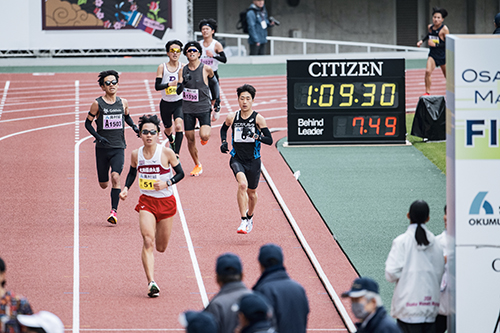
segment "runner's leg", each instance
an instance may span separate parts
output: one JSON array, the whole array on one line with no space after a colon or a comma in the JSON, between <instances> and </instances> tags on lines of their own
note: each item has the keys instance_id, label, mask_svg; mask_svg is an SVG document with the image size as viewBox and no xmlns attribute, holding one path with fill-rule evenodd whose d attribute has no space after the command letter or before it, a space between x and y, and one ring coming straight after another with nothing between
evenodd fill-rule
<instances>
[{"instance_id":1,"label":"runner's leg","mask_svg":"<svg viewBox=\"0 0 500 333\"><path fill-rule=\"evenodd\" d=\"M167 248L172 229L173 220L173 216L159 221L156 225L156 251L164 253Z\"/></svg>"},{"instance_id":2,"label":"runner's leg","mask_svg":"<svg viewBox=\"0 0 500 333\"><path fill-rule=\"evenodd\" d=\"M140 229L143 240L143 244L141 256L142 261L148 282L154 281L154 253L155 243L156 225L156 221L155 217L150 211L140 210L139 215L139 219Z\"/></svg>"},{"instance_id":3,"label":"runner's leg","mask_svg":"<svg viewBox=\"0 0 500 333\"><path fill-rule=\"evenodd\" d=\"M431 76L436 66L434 59L432 57L428 57L425 74L425 85L426 93L430 94L431 88Z\"/></svg>"}]
</instances>

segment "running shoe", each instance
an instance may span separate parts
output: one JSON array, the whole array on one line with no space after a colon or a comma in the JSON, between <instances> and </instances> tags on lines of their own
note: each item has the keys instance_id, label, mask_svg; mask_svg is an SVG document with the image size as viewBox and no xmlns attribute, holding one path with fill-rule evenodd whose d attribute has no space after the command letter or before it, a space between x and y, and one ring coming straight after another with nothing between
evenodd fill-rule
<instances>
[{"instance_id":1,"label":"running shoe","mask_svg":"<svg viewBox=\"0 0 500 333\"><path fill-rule=\"evenodd\" d=\"M200 139L201 145L206 145L208 142L208 140L205 141L205 140Z\"/></svg>"},{"instance_id":2,"label":"running shoe","mask_svg":"<svg viewBox=\"0 0 500 333\"><path fill-rule=\"evenodd\" d=\"M248 220L245 218L241 220L241 223L237 230L237 233L243 234L247 234L249 232L248 229Z\"/></svg>"},{"instance_id":3,"label":"running shoe","mask_svg":"<svg viewBox=\"0 0 500 333\"><path fill-rule=\"evenodd\" d=\"M251 232L253 228L253 215L251 216L248 215L248 211L247 210L246 216L247 222L248 220L247 229L247 233Z\"/></svg>"},{"instance_id":4,"label":"running shoe","mask_svg":"<svg viewBox=\"0 0 500 333\"><path fill-rule=\"evenodd\" d=\"M430 93L427 93L427 92L422 95L423 96L430 96Z\"/></svg>"},{"instance_id":5,"label":"running shoe","mask_svg":"<svg viewBox=\"0 0 500 333\"><path fill-rule=\"evenodd\" d=\"M200 163L198 166L197 164L191 172L190 175L193 176L197 176L201 175L203 171L202 166Z\"/></svg>"},{"instance_id":6,"label":"running shoe","mask_svg":"<svg viewBox=\"0 0 500 333\"><path fill-rule=\"evenodd\" d=\"M110 215L107 220L109 223L113 224L117 224L117 212L115 210L111 210Z\"/></svg>"},{"instance_id":7,"label":"running shoe","mask_svg":"<svg viewBox=\"0 0 500 333\"><path fill-rule=\"evenodd\" d=\"M152 298L160 296L159 295L160 289L157 284L153 281L151 281L148 286L148 296Z\"/></svg>"}]
</instances>

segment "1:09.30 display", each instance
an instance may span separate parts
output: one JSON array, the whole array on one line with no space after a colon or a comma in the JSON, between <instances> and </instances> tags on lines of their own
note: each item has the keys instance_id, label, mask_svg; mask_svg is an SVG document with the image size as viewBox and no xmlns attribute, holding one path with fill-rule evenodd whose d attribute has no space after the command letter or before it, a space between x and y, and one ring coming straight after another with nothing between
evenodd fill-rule
<instances>
[{"instance_id":1,"label":"1:09.30 display","mask_svg":"<svg viewBox=\"0 0 500 333\"><path fill-rule=\"evenodd\" d=\"M397 108L399 103L398 96L398 87L397 83L383 82L363 82L341 83L336 82L332 83L294 83L294 105L295 109L306 109L311 108L318 109L328 109L357 108L361 109L380 108Z\"/></svg>"}]
</instances>

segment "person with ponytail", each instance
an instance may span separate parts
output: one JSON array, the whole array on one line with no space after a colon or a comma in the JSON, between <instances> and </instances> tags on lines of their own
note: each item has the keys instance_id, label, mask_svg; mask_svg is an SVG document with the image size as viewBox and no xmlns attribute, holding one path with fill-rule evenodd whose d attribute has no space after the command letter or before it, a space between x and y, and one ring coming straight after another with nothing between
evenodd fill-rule
<instances>
[{"instance_id":1,"label":"person with ponytail","mask_svg":"<svg viewBox=\"0 0 500 333\"><path fill-rule=\"evenodd\" d=\"M440 290L441 279L444 271L444 261L443 248L436 239L433 233L428 230L425 225L429 220L429 206L424 200L417 200L411 204L410 209L407 215L410 222L406 232L394 239L391 249L385 264L385 274L387 281L396 283L391 306L391 316L397 319L397 323L403 332L407 333L420 332L434 332L434 323L439 310Z\"/></svg>"}]
</instances>

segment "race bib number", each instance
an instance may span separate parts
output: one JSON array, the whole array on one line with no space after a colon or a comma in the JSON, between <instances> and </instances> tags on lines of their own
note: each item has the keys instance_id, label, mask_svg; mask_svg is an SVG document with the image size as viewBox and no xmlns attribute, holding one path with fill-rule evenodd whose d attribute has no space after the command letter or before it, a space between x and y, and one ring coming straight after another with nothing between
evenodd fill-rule
<instances>
[{"instance_id":1,"label":"race bib number","mask_svg":"<svg viewBox=\"0 0 500 333\"><path fill-rule=\"evenodd\" d=\"M255 139L253 137L246 135L243 132L243 127L235 127L234 138L234 142L243 143L251 143L255 142Z\"/></svg>"},{"instance_id":2,"label":"race bib number","mask_svg":"<svg viewBox=\"0 0 500 333\"><path fill-rule=\"evenodd\" d=\"M214 63L214 59L209 57L205 58L200 59L200 61L206 65L211 67Z\"/></svg>"},{"instance_id":3,"label":"race bib number","mask_svg":"<svg viewBox=\"0 0 500 333\"><path fill-rule=\"evenodd\" d=\"M141 190L155 190L154 185L154 184L156 181L156 179L153 179L139 178L139 185Z\"/></svg>"},{"instance_id":4,"label":"race bib number","mask_svg":"<svg viewBox=\"0 0 500 333\"><path fill-rule=\"evenodd\" d=\"M198 102L199 100L199 93L198 89L194 89L184 88L183 93L183 99L187 101L194 102Z\"/></svg>"},{"instance_id":5,"label":"race bib number","mask_svg":"<svg viewBox=\"0 0 500 333\"><path fill-rule=\"evenodd\" d=\"M178 94L176 92L176 87L174 86L169 86L169 87L165 89L166 95L174 95Z\"/></svg>"},{"instance_id":6,"label":"race bib number","mask_svg":"<svg viewBox=\"0 0 500 333\"><path fill-rule=\"evenodd\" d=\"M117 115L104 115L103 122L103 129L108 130L117 129L121 129L123 128L123 124L122 120L123 120L121 113Z\"/></svg>"},{"instance_id":7,"label":"race bib number","mask_svg":"<svg viewBox=\"0 0 500 333\"><path fill-rule=\"evenodd\" d=\"M433 41L437 46L440 43L439 36L429 36L429 40Z\"/></svg>"}]
</instances>

